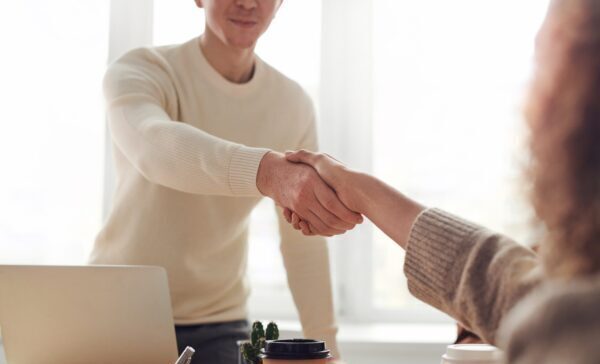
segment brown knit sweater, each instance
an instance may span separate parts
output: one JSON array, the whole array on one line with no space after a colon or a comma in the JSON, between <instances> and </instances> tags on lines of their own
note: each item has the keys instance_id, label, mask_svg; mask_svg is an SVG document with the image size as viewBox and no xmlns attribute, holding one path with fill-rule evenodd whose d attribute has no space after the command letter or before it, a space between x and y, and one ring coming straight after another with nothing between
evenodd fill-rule
<instances>
[{"instance_id":1,"label":"brown knit sweater","mask_svg":"<svg viewBox=\"0 0 600 364\"><path fill-rule=\"evenodd\" d=\"M541 264L533 251L516 243L510 239L437 209L429 209L422 213L414 224L410 235L404 269L407 276L409 289L416 297L450 315L488 342L498 346L505 350L508 362L522 364L537 363L600 363L600 277L595 277L564 282L551 281L544 278Z\"/></svg>"}]
</instances>

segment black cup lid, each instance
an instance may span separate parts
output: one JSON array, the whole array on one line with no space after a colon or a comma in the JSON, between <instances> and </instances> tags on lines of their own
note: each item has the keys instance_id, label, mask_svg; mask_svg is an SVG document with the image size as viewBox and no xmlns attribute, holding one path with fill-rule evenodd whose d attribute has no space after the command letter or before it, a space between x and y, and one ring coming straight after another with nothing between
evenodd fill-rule
<instances>
[{"instance_id":1,"label":"black cup lid","mask_svg":"<svg viewBox=\"0 0 600 364\"><path fill-rule=\"evenodd\" d=\"M326 349L325 342L321 341L302 339L291 339L289 340L277 340L267 341L263 350L262 348L260 356L263 358L274 359L301 360L330 358L330 351Z\"/></svg>"}]
</instances>

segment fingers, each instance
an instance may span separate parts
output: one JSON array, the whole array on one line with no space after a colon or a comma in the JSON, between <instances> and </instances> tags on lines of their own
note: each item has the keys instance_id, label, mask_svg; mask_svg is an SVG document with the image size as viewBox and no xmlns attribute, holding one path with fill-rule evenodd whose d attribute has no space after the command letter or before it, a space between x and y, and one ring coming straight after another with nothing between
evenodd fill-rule
<instances>
[{"instance_id":1,"label":"fingers","mask_svg":"<svg viewBox=\"0 0 600 364\"><path fill-rule=\"evenodd\" d=\"M300 214L295 212L288 208L284 208L283 215L287 222L293 225L294 229L301 230L306 235L312 235L317 234L327 236L339 235L355 227L356 223L356 215L358 216L358 220L362 220L362 216L349 210L338 200L336 195L330 189L325 188L320 197L314 196L315 202L307 210L303 210ZM344 221L329 211L330 209L336 211L341 214L346 214L346 219L352 219L352 222ZM303 219L305 222L304 227L301 223Z\"/></svg>"},{"instance_id":2,"label":"fingers","mask_svg":"<svg viewBox=\"0 0 600 364\"><path fill-rule=\"evenodd\" d=\"M299 227L300 225L300 229L305 236L313 236L317 234L313 232L310 226L307 222L303 221L301 221Z\"/></svg>"},{"instance_id":3,"label":"fingers","mask_svg":"<svg viewBox=\"0 0 600 364\"><path fill-rule=\"evenodd\" d=\"M295 230L299 230L304 234L302 235L311 236L318 235L315 231L317 230L313 227L307 222L301 219L298 214L295 213L288 209L285 209L288 211L290 215L290 220L287 222L290 222Z\"/></svg>"},{"instance_id":4,"label":"fingers","mask_svg":"<svg viewBox=\"0 0 600 364\"><path fill-rule=\"evenodd\" d=\"M284 215L287 221L292 225L295 230L300 230L304 235L308 236L312 236L316 235L313 230L307 222L302 220L296 213L288 209L284 209Z\"/></svg>"},{"instance_id":5,"label":"fingers","mask_svg":"<svg viewBox=\"0 0 600 364\"><path fill-rule=\"evenodd\" d=\"M315 204L315 206L311 206L311 210L322 222L328 229L333 229L341 231L346 231L354 228L355 224L347 222L341 219L332 213L326 208L318 197L317 198L318 204ZM318 225L313 224L313 226L317 227L317 230L321 231L322 230ZM314 223L310 219L309 222Z\"/></svg>"},{"instance_id":6,"label":"fingers","mask_svg":"<svg viewBox=\"0 0 600 364\"><path fill-rule=\"evenodd\" d=\"M283 215L287 222L290 223L292 222L292 211L290 209L286 208L284 208L283 211Z\"/></svg>"},{"instance_id":7,"label":"fingers","mask_svg":"<svg viewBox=\"0 0 600 364\"><path fill-rule=\"evenodd\" d=\"M330 188L326 186L322 186L315 189L315 195L320 203L329 213L329 218L319 215L321 218L325 218L325 223L338 229L350 230L357 224L363 223L362 215L349 210L340 200L335 192Z\"/></svg>"},{"instance_id":8,"label":"fingers","mask_svg":"<svg viewBox=\"0 0 600 364\"><path fill-rule=\"evenodd\" d=\"M312 152L304 150L297 150L299 151L291 152L289 151L285 153L286 159L291 162L308 164L314 167L316 163L318 155Z\"/></svg>"},{"instance_id":9,"label":"fingers","mask_svg":"<svg viewBox=\"0 0 600 364\"><path fill-rule=\"evenodd\" d=\"M295 213L293 213L292 218L291 224L296 230L300 230L301 229L299 225L299 224L301 221L300 217Z\"/></svg>"},{"instance_id":10,"label":"fingers","mask_svg":"<svg viewBox=\"0 0 600 364\"><path fill-rule=\"evenodd\" d=\"M287 208L283 208L283 214L286 221L292 225L295 230L300 230L306 235L315 235L314 229L311 229L308 223L302 220L298 214Z\"/></svg>"},{"instance_id":11,"label":"fingers","mask_svg":"<svg viewBox=\"0 0 600 364\"><path fill-rule=\"evenodd\" d=\"M327 217L323 217L330 213L325 211L322 207L318 206L313 206L309 212L302 214L302 219L309 223L312 231L320 235L329 237L335 235L339 235L345 233L347 229L339 229L332 226L323 221L323 218L330 219ZM336 217L330 217L334 219Z\"/></svg>"}]
</instances>

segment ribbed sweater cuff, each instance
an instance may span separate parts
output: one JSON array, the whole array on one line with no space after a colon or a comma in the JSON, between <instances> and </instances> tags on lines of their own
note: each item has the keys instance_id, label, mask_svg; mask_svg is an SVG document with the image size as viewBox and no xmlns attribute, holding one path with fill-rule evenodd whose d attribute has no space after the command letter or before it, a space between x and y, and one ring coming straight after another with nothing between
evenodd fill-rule
<instances>
[{"instance_id":1,"label":"ribbed sweater cuff","mask_svg":"<svg viewBox=\"0 0 600 364\"><path fill-rule=\"evenodd\" d=\"M407 277L409 291L417 298L439 309L444 309L444 300L449 290L454 290L457 283L453 274L464 262L462 258L468 246L469 237L480 227L443 211L436 209L428 209L421 214L414 223L410 233L404 267L404 271Z\"/></svg>"},{"instance_id":2,"label":"ribbed sweater cuff","mask_svg":"<svg viewBox=\"0 0 600 364\"><path fill-rule=\"evenodd\" d=\"M244 146L240 146L233 154L229 166L229 180L230 188L233 194L239 196L260 196L261 194L256 185L256 178L260 162L265 154L271 150L263 148L253 148Z\"/></svg>"}]
</instances>

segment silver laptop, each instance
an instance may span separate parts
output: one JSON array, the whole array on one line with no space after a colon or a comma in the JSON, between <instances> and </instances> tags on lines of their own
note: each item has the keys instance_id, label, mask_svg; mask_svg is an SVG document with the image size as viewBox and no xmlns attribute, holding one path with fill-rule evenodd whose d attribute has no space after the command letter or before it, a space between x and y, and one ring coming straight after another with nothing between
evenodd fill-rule
<instances>
[{"instance_id":1,"label":"silver laptop","mask_svg":"<svg viewBox=\"0 0 600 364\"><path fill-rule=\"evenodd\" d=\"M177 348L166 272L163 268L143 266L12 266L0 265L0 329L3 339L6 357L9 364L108 364L173 364L177 358Z\"/></svg>"}]
</instances>

